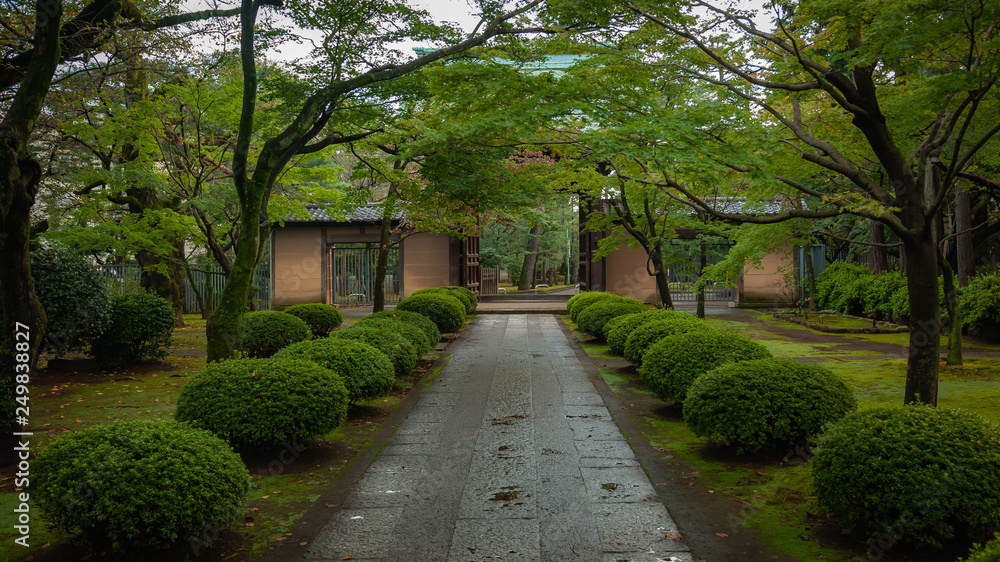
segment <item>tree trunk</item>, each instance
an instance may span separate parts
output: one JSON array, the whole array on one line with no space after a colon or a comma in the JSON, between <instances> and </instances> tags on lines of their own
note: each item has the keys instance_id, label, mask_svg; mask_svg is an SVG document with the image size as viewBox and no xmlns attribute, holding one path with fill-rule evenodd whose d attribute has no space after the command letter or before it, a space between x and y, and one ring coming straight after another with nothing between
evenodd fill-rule
<instances>
[{"instance_id":1,"label":"tree trunk","mask_svg":"<svg viewBox=\"0 0 1000 562\"><path fill-rule=\"evenodd\" d=\"M210 316L206 325L207 347L207 362L220 361L234 357L238 344L238 335L239 321L248 309L248 301L259 256L260 227L258 214L245 212L251 208L259 209L263 193L255 194L258 204L242 205L241 230L237 245L237 251L232 264L232 269L224 286L217 306Z\"/></svg>"},{"instance_id":2,"label":"tree trunk","mask_svg":"<svg viewBox=\"0 0 1000 562\"><path fill-rule=\"evenodd\" d=\"M699 261L698 272L697 295L697 307L696 314L698 318L705 319L705 289L704 284L701 279L705 268L707 264L707 246L705 240L700 240L699 245Z\"/></svg>"},{"instance_id":3,"label":"tree trunk","mask_svg":"<svg viewBox=\"0 0 1000 562\"><path fill-rule=\"evenodd\" d=\"M972 225L971 200L969 192L963 188L960 181L956 187L956 203L955 207L956 219L955 227L956 235L956 249L958 281L959 287L966 287L975 270L975 259L973 249L973 235L971 231Z\"/></svg>"},{"instance_id":4,"label":"tree trunk","mask_svg":"<svg viewBox=\"0 0 1000 562\"><path fill-rule=\"evenodd\" d=\"M873 273L879 275L885 272L888 268L888 257L887 248L883 246L872 246L870 250L871 265ZM878 244L885 244L885 232L884 225L876 221L872 220L870 223L870 234L872 242Z\"/></svg>"},{"instance_id":5,"label":"tree trunk","mask_svg":"<svg viewBox=\"0 0 1000 562\"><path fill-rule=\"evenodd\" d=\"M928 227L904 242L903 253L906 265L906 274L910 308L910 323L909 352L904 403L922 403L936 405L937 397L940 347L940 316L938 286L938 255L932 227Z\"/></svg>"},{"instance_id":6,"label":"tree trunk","mask_svg":"<svg viewBox=\"0 0 1000 562\"><path fill-rule=\"evenodd\" d=\"M392 233L391 222L397 197L394 189L390 186L390 191L383 205L381 226L373 290L373 313L384 311L385 303L385 281L388 265L388 261L391 245L391 237Z\"/></svg>"},{"instance_id":7,"label":"tree trunk","mask_svg":"<svg viewBox=\"0 0 1000 562\"><path fill-rule=\"evenodd\" d=\"M673 305L669 288L669 281L664 266L663 268L662 249L660 244L655 244L652 249L647 251L649 262L653 267L653 272L648 272L654 275L658 292L664 309L673 309Z\"/></svg>"},{"instance_id":8,"label":"tree trunk","mask_svg":"<svg viewBox=\"0 0 1000 562\"><path fill-rule=\"evenodd\" d=\"M812 257L811 244L805 245L805 252L804 257L805 261L806 283L808 292L807 303L807 310L815 312L818 308L815 302L816 286L816 281L815 270Z\"/></svg>"},{"instance_id":9,"label":"tree trunk","mask_svg":"<svg viewBox=\"0 0 1000 562\"><path fill-rule=\"evenodd\" d=\"M183 312L183 266L172 260L168 260L147 251L140 251L136 253L136 261L142 268L140 276L140 286L144 289L161 297L170 302L175 312L175 327L184 327ZM179 260L182 254L180 251L175 251L173 256L174 260ZM167 269L167 273L163 273L162 268Z\"/></svg>"},{"instance_id":10,"label":"tree trunk","mask_svg":"<svg viewBox=\"0 0 1000 562\"><path fill-rule=\"evenodd\" d=\"M938 256L941 266L946 307L949 315L949 332L946 364L951 365L963 365L962 348L962 323L959 300L952 267L942 256Z\"/></svg>"},{"instance_id":11,"label":"tree trunk","mask_svg":"<svg viewBox=\"0 0 1000 562\"><path fill-rule=\"evenodd\" d=\"M540 236L543 231L541 224L535 224L530 231L531 237L527 248L527 252L524 258L518 285L518 290L525 290L534 286L534 275L538 258L538 254L540 246Z\"/></svg>"}]
</instances>

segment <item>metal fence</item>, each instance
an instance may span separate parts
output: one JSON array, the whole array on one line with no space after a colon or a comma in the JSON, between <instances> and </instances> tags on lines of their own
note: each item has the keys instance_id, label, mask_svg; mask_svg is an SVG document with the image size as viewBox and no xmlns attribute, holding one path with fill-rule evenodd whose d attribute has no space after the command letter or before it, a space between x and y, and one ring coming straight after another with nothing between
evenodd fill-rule
<instances>
[{"instance_id":1,"label":"metal fence","mask_svg":"<svg viewBox=\"0 0 1000 562\"><path fill-rule=\"evenodd\" d=\"M480 295L495 295L499 293L500 266L497 266L492 268L482 268L481 273L481 278Z\"/></svg>"},{"instance_id":2,"label":"metal fence","mask_svg":"<svg viewBox=\"0 0 1000 562\"><path fill-rule=\"evenodd\" d=\"M334 244L329 250L329 264L327 274L327 302L333 304L372 304L374 295L374 282L378 256L378 245L371 243ZM392 246L389 251L388 264L384 282L385 304L397 303L400 299L400 284L401 272L398 246Z\"/></svg>"},{"instance_id":3,"label":"metal fence","mask_svg":"<svg viewBox=\"0 0 1000 562\"><path fill-rule=\"evenodd\" d=\"M664 248L664 259L672 264L669 268L669 282L671 300L681 302L697 300L696 283L698 279L698 273L700 250L698 242L671 243L669 248ZM709 302L733 301L735 294L733 287L707 283L704 290L705 300ZM726 243L706 244L706 250L707 256L706 265L712 265L725 259L732 244Z\"/></svg>"},{"instance_id":4,"label":"metal fence","mask_svg":"<svg viewBox=\"0 0 1000 562\"><path fill-rule=\"evenodd\" d=\"M184 313L201 313L201 306L196 296L199 291L205 301L209 312L217 306L226 280L220 266L214 265L188 271L183 293L184 301ZM140 283L141 269L140 264L130 263L128 264L104 264L95 266L99 273L104 278L110 293L115 294L142 292ZM259 264L255 273L253 283L254 309L259 310L269 310L271 302L270 266L266 264Z\"/></svg>"}]
</instances>

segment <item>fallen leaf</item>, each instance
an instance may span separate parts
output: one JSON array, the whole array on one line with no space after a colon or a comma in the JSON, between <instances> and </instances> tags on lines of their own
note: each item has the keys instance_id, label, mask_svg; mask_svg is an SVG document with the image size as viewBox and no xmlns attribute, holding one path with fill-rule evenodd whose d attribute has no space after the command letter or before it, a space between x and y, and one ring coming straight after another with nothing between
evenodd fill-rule
<instances>
[{"instance_id":1,"label":"fallen leaf","mask_svg":"<svg viewBox=\"0 0 1000 562\"><path fill-rule=\"evenodd\" d=\"M245 526L248 527L254 527L255 525L255 523L251 522L245 523Z\"/></svg>"},{"instance_id":2,"label":"fallen leaf","mask_svg":"<svg viewBox=\"0 0 1000 562\"><path fill-rule=\"evenodd\" d=\"M276 542L277 541L281 541L286 539L286 537L282 536L279 536L275 537Z\"/></svg>"},{"instance_id":3,"label":"fallen leaf","mask_svg":"<svg viewBox=\"0 0 1000 562\"><path fill-rule=\"evenodd\" d=\"M665 535L665 539L672 540L679 540L681 539L681 535L677 533L670 532Z\"/></svg>"},{"instance_id":4,"label":"fallen leaf","mask_svg":"<svg viewBox=\"0 0 1000 562\"><path fill-rule=\"evenodd\" d=\"M326 502L325 507L330 508L334 508L339 507L339 504L333 504L327 503Z\"/></svg>"},{"instance_id":5,"label":"fallen leaf","mask_svg":"<svg viewBox=\"0 0 1000 562\"><path fill-rule=\"evenodd\" d=\"M723 533L715 533L717 537L726 538L730 535Z\"/></svg>"},{"instance_id":6,"label":"fallen leaf","mask_svg":"<svg viewBox=\"0 0 1000 562\"><path fill-rule=\"evenodd\" d=\"M765 476L770 474L769 473L760 471L757 471L756 474L761 476Z\"/></svg>"},{"instance_id":7,"label":"fallen leaf","mask_svg":"<svg viewBox=\"0 0 1000 562\"><path fill-rule=\"evenodd\" d=\"M308 544L308 542L306 541L302 542L299 543L300 546L304 546Z\"/></svg>"}]
</instances>

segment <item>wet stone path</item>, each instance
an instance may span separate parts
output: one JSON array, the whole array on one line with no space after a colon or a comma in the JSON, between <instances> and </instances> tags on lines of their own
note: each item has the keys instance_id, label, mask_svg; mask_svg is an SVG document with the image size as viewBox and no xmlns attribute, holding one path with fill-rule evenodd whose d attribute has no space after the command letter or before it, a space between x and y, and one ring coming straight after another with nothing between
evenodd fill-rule
<instances>
[{"instance_id":1,"label":"wet stone path","mask_svg":"<svg viewBox=\"0 0 1000 562\"><path fill-rule=\"evenodd\" d=\"M683 543L667 538L676 528L553 316L537 315L480 315L469 334L311 546L305 559L320 560L459 561L504 560L587 561L692 561Z\"/></svg>"}]
</instances>

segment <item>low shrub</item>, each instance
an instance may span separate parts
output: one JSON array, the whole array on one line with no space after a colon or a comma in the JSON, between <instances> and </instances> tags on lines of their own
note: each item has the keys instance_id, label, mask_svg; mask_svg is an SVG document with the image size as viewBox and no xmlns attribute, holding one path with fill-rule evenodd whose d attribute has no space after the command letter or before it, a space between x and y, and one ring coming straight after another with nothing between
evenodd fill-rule
<instances>
[{"instance_id":1,"label":"low shrub","mask_svg":"<svg viewBox=\"0 0 1000 562\"><path fill-rule=\"evenodd\" d=\"M395 379L394 367L390 359L383 353L374 347L360 340L324 338L295 343L279 351L273 358L296 358L309 360L340 375L347 389L351 403L364 399L384 395L392 389Z\"/></svg>"},{"instance_id":2,"label":"low shrub","mask_svg":"<svg viewBox=\"0 0 1000 562\"><path fill-rule=\"evenodd\" d=\"M392 310L375 313L365 317L365 319L386 318L394 318L415 325L422 330L425 334L432 347L436 346L441 340L441 334L436 324L426 316L415 312L399 310Z\"/></svg>"},{"instance_id":3,"label":"low shrub","mask_svg":"<svg viewBox=\"0 0 1000 562\"><path fill-rule=\"evenodd\" d=\"M815 300L818 307L823 310L832 310L853 315L865 315L865 285L870 282L874 276L871 270L866 267L846 262L833 262L823 273L816 277L816 291Z\"/></svg>"},{"instance_id":4,"label":"low shrub","mask_svg":"<svg viewBox=\"0 0 1000 562\"><path fill-rule=\"evenodd\" d=\"M624 357L636 365L641 363L643 355L650 345L663 338L693 331L709 331L713 330L708 324L692 315L684 313L675 314L643 323L628 336L624 349Z\"/></svg>"},{"instance_id":5,"label":"low shrub","mask_svg":"<svg viewBox=\"0 0 1000 562\"><path fill-rule=\"evenodd\" d=\"M684 420L695 434L734 447L740 452L782 448L802 441L819 433L825 425L839 419L857 408L853 391L843 379L825 367L788 360L760 359L724 364L696 378L689 387L683 406Z\"/></svg>"},{"instance_id":6,"label":"low shrub","mask_svg":"<svg viewBox=\"0 0 1000 562\"><path fill-rule=\"evenodd\" d=\"M458 298L464 305L466 314L473 314L476 310L478 303L478 299L474 292L466 288L457 286L443 286L434 288L422 289L414 292L413 294L419 294L434 293L447 294Z\"/></svg>"},{"instance_id":7,"label":"low shrub","mask_svg":"<svg viewBox=\"0 0 1000 562\"><path fill-rule=\"evenodd\" d=\"M579 314L588 307L599 301L606 299L617 299L622 297L609 292L593 291L582 292L570 298L567 302L567 310L573 322L577 322Z\"/></svg>"},{"instance_id":8,"label":"low shrub","mask_svg":"<svg viewBox=\"0 0 1000 562\"><path fill-rule=\"evenodd\" d=\"M644 354L639 372L645 384L660 400L678 402L683 401L690 385L696 378L720 365L736 361L774 358L765 347L741 334L719 331L694 331L664 338L652 344Z\"/></svg>"},{"instance_id":9,"label":"low shrub","mask_svg":"<svg viewBox=\"0 0 1000 562\"><path fill-rule=\"evenodd\" d=\"M459 331L465 322L465 308L462 302L456 296L439 293L426 293L418 295L412 295L403 299L396 305L395 310L400 311L407 311L419 313L432 320L442 333Z\"/></svg>"},{"instance_id":10,"label":"low shrub","mask_svg":"<svg viewBox=\"0 0 1000 562\"><path fill-rule=\"evenodd\" d=\"M334 333L329 337L337 339L348 339L359 340L369 344L382 352L392 361L395 372L398 376L409 374L415 367L419 358L413 344L393 328L385 326L369 325L359 323Z\"/></svg>"},{"instance_id":11,"label":"low shrub","mask_svg":"<svg viewBox=\"0 0 1000 562\"><path fill-rule=\"evenodd\" d=\"M47 321L43 346L52 350L58 358L71 349L84 348L104 332L111 318L111 302L106 283L91 262L86 258L66 250L56 249L44 249L30 253L31 275L34 282L35 293L45 312Z\"/></svg>"},{"instance_id":12,"label":"low shrub","mask_svg":"<svg viewBox=\"0 0 1000 562\"><path fill-rule=\"evenodd\" d=\"M1000 526L1000 428L976 414L960 410L913 405L902 407L878 407L854 413L827 429L811 462L815 493L819 502L844 530L877 540L888 532L890 542L895 540L915 546L940 548L958 537L981 540Z\"/></svg>"},{"instance_id":13,"label":"low shrub","mask_svg":"<svg viewBox=\"0 0 1000 562\"><path fill-rule=\"evenodd\" d=\"M244 314L239 327L239 342L238 347L248 358L266 358L272 356L285 346L310 338L311 332L308 324L301 319L286 312L274 311L257 311Z\"/></svg>"},{"instance_id":14,"label":"low shrub","mask_svg":"<svg viewBox=\"0 0 1000 562\"><path fill-rule=\"evenodd\" d=\"M609 321L605 324L604 335L611 352L620 355L624 354L624 350L628 337L642 324L658 319L673 317L681 313L668 309L654 309L639 313L620 316Z\"/></svg>"},{"instance_id":15,"label":"low shrub","mask_svg":"<svg viewBox=\"0 0 1000 562\"><path fill-rule=\"evenodd\" d=\"M324 338L328 336L331 331L341 326L343 322L343 315L333 306L321 303L309 303L290 306L282 311L301 319L308 325L314 337L319 338Z\"/></svg>"},{"instance_id":16,"label":"low shrub","mask_svg":"<svg viewBox=\"0 0 1000 562\"><path fill-rule=\"evenodd\" d=\"M49 521L65 532L80 532L95 546L124 552L155 551L166 545L198 540L206 528L223 528L241 516L249 487L249 474L239 456L223 441L210 433L170 421L118 420L109 425L96 425L58 436L38 456L32 465L31 496Z\"/></svg>"},{"instance_id":17,"label":"low shrub","mask_svg":"<svg viewBox=\"0 0 1000 562\"><path fill-rule=\"evenodd\" d=\"M161 360L168 354L176 318L174 309L168 301L159 296L149 293L128 293L111 297L111 319L104 331L92 344L90 352L101 368L115 368L134 362L144 360Z\"/></svg>"},{"instance_id":18,"label":"low shrub","mask_svg":"<svg viewBox=\"0 0 1000 562\"><path fill-rule=\"evenodd\" d=\"M417 356L417 360L424 356L430 349L431 345L424 331L415 325L398 319L388 318L383 317L379 318L364 317L355 325L385 327L403 336L412 345Z\"/></svg>"},{"instance_id":19,"label":"low shrub","mask_svg":"<svg viewBox=\"0 0 1000 562\"><path fill-rule=\"evenodd\" d=\"M1000 270L987 275L982 275L971 279L968 286L961 290L961 311L964 325L968 328L970 334L978 336L989 336L996 337L1000 336Z\"/></svg>"},{"instance_id":20,"label":"low shrub","mask_svg":"<svg viewBox=\"0 0 1000 562\"><path fill-rule=\"evenodd\" d=\"M313 438L340 424L346 419L349 397L344 381L337 373L304 359L283 358L279 359L239 359L211 364L191 377L178 396L175 418L199 428L209 430L239 448L265 447L292 440Z\"/></svg>"},{"instance_id":21,"label":"low shrub","mask_svg":"<svg viewBox=\"0 0 1000 562\"><path fill-rule=\"evenodd\" d=\"M578 326L581 331L594 336L603 337L605 324L610 320L618 316L645 311L647 307L641 302L634 299L620 297L616 299L607 299L601 300L586 308L578 316Z\"/></svg>"},{"instance_id":22,"label":"low shrub","mask_svg":"<svg viewBox=\"0 0 1000 562\"><path fill-rule=\"evenodd\" d=\"M893 308L893 295L901 289L906 295L906 279L897 271L893 271L874 276L869 284L864 288L868 289L864 295L864 308L866 313L874 313L877 320L897 320L901 317L895 316Z\"/></svg>"},{"instance_id":23,"label":"low shrub","mask_svg":"<svg viewBox=\"0 0 1000 562\"><path fill-rule=\"evenodd\" d=\"M984 545L980 545L976 544L971 551L969 557L963 560L966 562L1000 562L1000 534L997 534L994 539Z\"/></svg>"}]
</instances>

